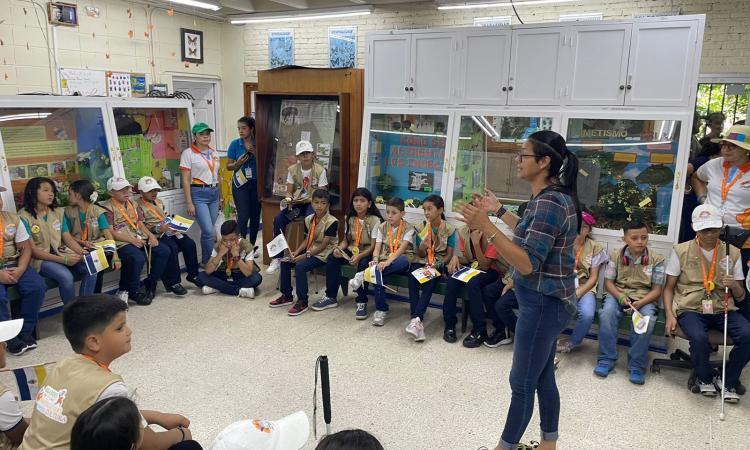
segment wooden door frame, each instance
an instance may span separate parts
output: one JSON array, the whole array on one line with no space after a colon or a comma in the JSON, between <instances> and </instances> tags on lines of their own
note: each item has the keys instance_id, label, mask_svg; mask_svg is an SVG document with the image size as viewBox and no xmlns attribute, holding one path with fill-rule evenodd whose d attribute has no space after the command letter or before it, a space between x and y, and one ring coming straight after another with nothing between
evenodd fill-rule
<instances>
[{"instance_id":1,"label":"wooden door frame","mask_svg":"<svg viewBox=\"0 0 750 450\"><path fill-rule=\"evenodd\" d=\"M258 86L259 86L257 82L243 82L243 94L244 116L250 116L254 112L250 109L252 108L252 97L253 93L258 91Z\"/></svg>"}]
</instances>

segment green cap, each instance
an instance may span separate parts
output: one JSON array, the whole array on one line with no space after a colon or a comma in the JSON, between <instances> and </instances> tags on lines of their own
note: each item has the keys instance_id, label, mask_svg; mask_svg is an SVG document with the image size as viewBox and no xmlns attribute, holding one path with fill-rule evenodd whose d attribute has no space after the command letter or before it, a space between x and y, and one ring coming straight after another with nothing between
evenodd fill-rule
<instances>
[{"instance_id":1,"label":"green cap","mask_svg":"<svg viewBox=\"0 0 750 450\"><path fill-rule=\"evenodd\" d=\"M206 131L212 132L215 131L206 124L207 123L200 122L195 124L192 128L192 132L193 134L197 134Z\"/></svg>"}]
</instances>

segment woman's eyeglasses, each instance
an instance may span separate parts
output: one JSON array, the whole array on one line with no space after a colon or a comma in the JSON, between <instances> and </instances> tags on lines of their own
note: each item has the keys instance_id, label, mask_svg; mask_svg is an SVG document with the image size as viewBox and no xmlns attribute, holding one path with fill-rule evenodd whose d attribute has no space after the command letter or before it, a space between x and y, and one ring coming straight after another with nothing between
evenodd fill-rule
<instances>
[{"instance_id":1,"label":"woman's eyeglasses","mask_svg":"<svg viewBox=\"0 0 750 450\"><path fill-rule=\"evenodd\" d=\"M519 152L515 154L515 158L519 160L520 161L524 161L522 160L526 157L536 157L536 155L534 154L526 154L522 152Z\"/></svg>"}]
</instances>

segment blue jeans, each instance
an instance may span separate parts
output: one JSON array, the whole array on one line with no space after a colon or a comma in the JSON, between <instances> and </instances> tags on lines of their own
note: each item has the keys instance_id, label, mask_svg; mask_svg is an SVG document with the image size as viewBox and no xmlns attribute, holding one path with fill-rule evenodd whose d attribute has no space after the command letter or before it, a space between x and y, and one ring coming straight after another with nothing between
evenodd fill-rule
<instances>
[{"instance_id":1,"label":"blue jeans","mask_svg":"<svg viewBox=\"0 0 750 450\"><path fill-rule=\"evenodd\" d=\"M58 284L60 296L64 304L66 304L75 298L75 286L74 273L79 274L81 280L79 290L79 295L83 296L92 294L95 288L97 275L90 275L84 262L80 262L73 266L66 266L62 264L50 261L42 261L39 274L45 277L55 280Z\"/></svg>"},{"instance_id":2,"label":"blue jeans","mask_svg":"<svg viewBox=\"0 0 750 450\"><path fill-rule=\"evenodd\" d=\"M576 323L570 338L572 346L576 346L580 345L591 327L594 318L596 306L596 299L594 293L588 292L578 300L577 307L577 314Z\"/></svg>"},{"instance_id":3,"label":"blue jeans","mask_svg":"<svg viewBox=\"0 0 750 450\"><path fill-rule=\"evenodd\" d=\"M519 308L519 304L514 289L511 289L500 297L495 304L495 310L499 320L501 322L513 333L515 333L518 318L513 310ZM489 292L498 290L496 288L495 290L496 282L484 288L485 296Z\"/></svg>"},{"instance_id":4,"label":"blue jeans","mask_svg":"<svg viewBox=\"0 0 750 450\"><path fill-rule=\"evenodd\" d=\"M298 301L305 304L308 304L308 284L307 273L318 267L325 265L326 263L315 257L312 257L304 259L298 263L282 262L280 269L280 291L286 297L292 299L293 295L291 281L291 272L293 267L295 272L297 297Z\"/></svg>"},{"instance_id":5,"label":"blue jeans","mask_svg":"<svg viewBox=\"0 0 750 450\"><path fill-rule=\"evenodd\" d=\"M708 362L712 349L708 336L708 330L715 329L723 332L724 324L724 314L702 314L695 312L683 312L677 318L678 323L684 334L688 337L691 360L699 380L703 382L710 382L713 378L713 370ZM728 357L726 368L725 386L730 389L736 387L743 369L750 360L750 322L737 312L729 311L727 319L727 334L732 338L734 345Z\"/></svg>"},{"instance_id":6,"label":"blue jeans","mask_svg":"<svg viewBox=\"0 0 750 450\"><path fill-rule=\"evenodd\" d=\"M231 282L228 278L225 271L221 270L214 272L210 275L202 271L198 276L198 281L204 285L216 289L224 294L236 296L239 295L240 288L254 288L261 284L262 280L262 275L258 272L253 272L250 276L246 276L241 272L233 272Z\"/></svg>"},{"instance_id":7,"label":"blue jeans","mask_svg":"<svg viewBox=\"0 0 750 450\"><path fill-rule=\"evenodd\" d=\"M736 302L736 306L738 307L739 313L743 315L748 322L750 322L750 292L746 292L746 295L744 301ZM741 249L741 255L743 271L746 278L750 269L747 264L748 260L750 260L750 248L746 249Z\"/></svg>"},{"instance_id":8,"label":"blue jeans","mask_svg":"<svg viewBox=\"0 0 750 450\"><path fill-rule=\"evenodd\" d=\"M498 320L494 306L494 299L483 296L483 288L488 285L494 283L497 279L499 275L496 271L489 269L472 278L466 283L451 277L447 280L446 292L443 302L443 316L446 329L455 329L457 321L457 300L458 294L465 283L468 294L469 312L473 326L473 331L478 332L486 332L486 317L489 316L496 328L504 329L504 325Z\"/></svg>"},{"instance_id":9,"label":"blue jeans","mask_svg":"<svg viewBox=\"0 0 750 450\"><path fill-rule=\"evenodd\" d=\"M126 244L118 249L118 254L122 263L120 274L119 286L119 290L128 292L131 296L138 292L140 284L140 275L146 262L146 257L144 249L136 247L130 244Z\"/></svg>"},{"instance_id":10,"label":"blue jeans","mask_svg":"<svg viewBox=\"0 0 750 450\"><path fill-rule=\"evenodd\" d=\"M382 272L383 277L393 273L412 275L408 274L410 264L407 258L403 254L394 260L390 265L385 268ZM385 287L378 285L373 285L374 293L374 298L377 311L388 311L389 307L386 301L386 296Z\"/></svg>"},{"instance_id":11,"label":"blue jeans","mask_svg":"<svg viewBox=\"0 0 750 450\"><path fill-rule=\"evenodd\" d=\"M218 187L203 187L191 186L191 194L196 213L196 219L201 230L201 259L204 264L209 260L214 246L214 227L215 221L218 215L219 201L219 196L220 192Z\"/></svg>"},{"instance_id":12,"label":"blue jeans","mask_svg":"<svg viewBox=\"0 0 750 450\"><path fill-rule=\"evenodd\" d=\"M599 353L598 362L605 362L613 366L618 359L617 342L619 324L623 313L622 307L616 299L609 294L607 294L599 314ZM646 333L640 334L635 333L631 322L630 343L630 348L628 352L628 370L646 371L648 359L648 350L651 336L656 323L657 304L651 303L640 308L640 314L651 316Z\"/></svg>"},{"instance_id":13,"label":"blue jeans","mask_svg":"<svg viewBox=\"0 0 750 450\"><path fill-rule=\"evenodd\" d=\"M330 298L336 299L340 284L341 279L340 270L341 266L345 264L350 264L343 258L338 258L331 253L327 259L326 270L326 296ZM367 303L367 283L365 283L356 291L357 295L356 303ZM357 266L357 271L360 272L365 270L368 266L371 260L371 256L368 256L359 260Z\"/></svg>"},{"instance_id":14,"label":"blue jeans","mask_svg":"<svg viewBox=\"0 0 750 450\"><path fill-rule=\"evenodd\" d=\"M422 284L410 274L408 276L408 284L410 303L410 310L411 318L419 318L423 321L427 309L431 300L432 295L439 281L442 277L442 271L441 276L428 281ZM409 273L425 265L424 264L414 263L409 269Z\"/></svg>"},{"instance_id":15,"label":"blue jeans","mask_svg":"<svg viewBox=\"0 0 750 450\"><path fill-rule=\"evenodd\" d=\"M546 441L555 441L558 437L558 425L560 409L560 399L555 379L554 358L557 338L571 318L571 314L566 308L566 304L559 299L516 285L514 289L519 303L519 315L516 327L513 360L510 376L510 383L512 391L511 402L499 445L505 449L514 449L521 439L533 414L535 391L538 396L541 434L541 438Z\"/></svg>"},{"instance_id":16,"label":"blue jeans","mask_svg":"<svg viewBox=\"0 0 750 450\"><path fill-rule=\"evenodd\" d=\"M160 244L170 248L172 256L169 259L169 265L164 276L168 281L170 287L177 283L180 283L181 279L178 255L182 252L186 267L187 277L192 280L198 276L199 266L197 258L197 250L195 242L188 235L184 235L179 239L174 236L164 236L159 239Z\"/></svg>"},{"instance_id":17,"label":"blue jeans","mask_svg":"<svg viewBox=\"0 0 750 450\"><path fill-rule=\"evenodd\" d=\"M257 179L250 180L244 185L239 188L232 186L232 193L237 213L237 219L242 237L248 236L248 240L254 246L256 241L259 228L261 205L258 198L257 187Z\"/></svg>"},{"instance_id":18,"label":"blue jeans","mask_svg":"<svg viewBox=\"0 0 750 450\"><path fill-rule=\"evenodd\" d=\"M288 210L283 208L275 217L273 223L273 233L274 237L280 234L285 232L287 226L292 222L287 216ZM302 205L296 205L292 208L299 211L298 217L305 217L314 213L314 211L311 204L304 204Z\"/></svg>"},{"instance_id":19,"label":"blue jeans","mask_svg":"<svg viewBox=\"0 0 750 450\"><path fill-rule=\"evenodd\" d=\"M151 256L150 269L145 282L150 285L155 285L160 279L166 287L170 287L181 281L177 260L177 255L173 255L169 245L159 245L151 248ZM140 250L145 254L145 249Z\"/></svg>"},{"instance_id":20,"label":"blue jeans","mask_svg":"<svg viewBox=\"0 0 750 450\"><path fill-rule=\"evenodd\" d=\"M8 285L0 284L0 321L11 320L10 307L7 294L7 288L15 286L21 297L21 317L25 320L19 335L28 336L32 334L38 321L38 314L44 298L47 288L46 284L40 275L33 268L28 267L17 281L16 285Z\"/></svg>"}]
</instances>

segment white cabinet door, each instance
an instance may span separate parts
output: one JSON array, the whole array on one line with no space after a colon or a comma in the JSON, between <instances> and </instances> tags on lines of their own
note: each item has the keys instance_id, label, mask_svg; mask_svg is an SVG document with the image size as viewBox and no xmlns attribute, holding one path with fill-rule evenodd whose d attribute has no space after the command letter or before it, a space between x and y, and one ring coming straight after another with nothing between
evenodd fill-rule
<instances>
[{"instance_id":1,"label":"white cabinet door","mask_svg":"<svg viewBox=\"0 0 750 450\"><path fill-rule=\"evenodd\" d=\"M506 104L507 100L508 72L510 55L511 37L511 30L498 30L491 32L468 32L464 34L461 43L461 51L462 57L458 67L460 73L461 87L458 95L462 98L461 103L476 104Z\"/></svg>"},{"instance_id":2,"label":"white cabinet door","mask_svg":"<svg viewBox=\"0 0 750 450\"><path fill-rule=\"evenodd\" d=\"M456 45L455 33L416 33L411 36L411 77L409 86L410 102L415 103L451 103L455 95L456 84L453 80L454 76L453 66L456 55L455 45Z\"/></svg>"},{"instance_id":3,"label":"white cabinet door","mask_svg":"<svg viewBox=\"0 0 750 450\"><path fill-rule=\"evenodd\" d=\"M367 101L372 102L395 103L407 103L409 96L409 75L410 71L409 56L411 48L411 35L389 35L387 36L378 36L371 38L368 42L367 69L365 73L367 78L368 96Z\"/></svg>"},{"instance_id":4,"label":"white cabinet door","mask_svg":"<svg viewBox=\"0 0 750 450\"><path fill-rule=\"evenodd\" d=\"M561 27L513 30L512 37L511 63L508 86L508 105L554 105L560 103L559 92L563 58L561 57L565 28Z\"/></svg>"},{"instance_id":5,"label":"white cabinet door","mask_svg":"<svg viewBox=\"0 0 750 450\"><path fill-rule=\"evenodd\" d=\"M625 101L625 105L646 106L688 106L690 94L696 87L692 86L698 23L697 21L680 21L667 23L634 23L628 70L628 75Z\"/></svg>"},{"instance_id":6,"label":"white cabinet door","mask_svg":"<svg viewBox=\"0 0 750 450\"><path fill-rule=\"evenodd\" d=\"M571 47L569 78L563 93L565 103L572 105L623 105L625 96L627 67L632 25L628 24L615 24L611 25L596 25L574 26L569 30Z\"/></svg>"}]
</instances>

